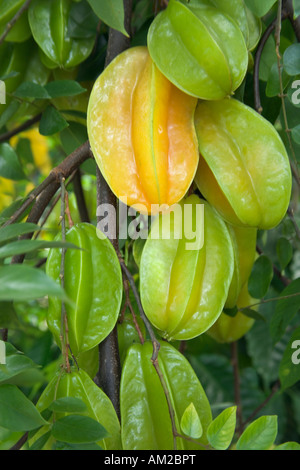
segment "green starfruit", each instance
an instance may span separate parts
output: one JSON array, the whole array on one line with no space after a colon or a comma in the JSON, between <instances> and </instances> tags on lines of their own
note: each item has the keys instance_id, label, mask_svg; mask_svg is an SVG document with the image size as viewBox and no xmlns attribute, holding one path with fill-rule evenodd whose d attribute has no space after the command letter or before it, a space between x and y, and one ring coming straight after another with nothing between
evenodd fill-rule
<instances>
[{"instance_id":1,"label":"green starfruit","mask_svg":"<svg viewBox=\"0 0 300 470\"><path fill-rule=\"evenodd\" d=\"M250 51L254 49L258 42L261 34L262 26L260 18L256 17L253 12L249 9L243 0L191 0L190 5L196 4L194 5L200 7L203 5L214 7L226 14L230 16L237 24L239 28L243 34L247 48Z\"/></svg>"},{"instance_id":2,"label":"green starfruit","mask_svg":"<svg viewBox=\"0 0 300 470\"><path fill-rule=\"evenodd\" d=\"M256 251L257 229L253 228L233 226L228 224L228 228L231 235L234 249L235 267L234 272L227 299L225 304L225 308L231 308L235 307L238 298L242 287L248 281L256 256Z\"/></svg>"},{"instance_id":3,"label":"green starfruit","mask_svg":"<svg viewBox=\"0 0 300 470\"><path fill-rule=\"evenodd\" d=\"M64 284L66 293L73 304L66 304L66 308L68 327L68 337L71 350L74 355L90 350L101 342L112 330L116 324L121 304L123 287L121 270L118 258L112 245L106 237L93 225L86 223L79 223L71 228L66 235L66 241L75 244L79 249L67 249L65 257L64 270ZM61 324L61 301L55 297L50 297L47 319L48 326L60 346ZM60 284L61 251L57 249L50 249L46 265L46 273ZM61 239L59 235L56 239Z\"/></svg>"},{"instance_id":4,"label":"green starfruit","mask_svg":"<svg viewBox=\"0 0 300 470\"><path fill-rule=\"evenodd\" d=\"M29 22L34 39L41 49L42 52L41 57L47 67L52 68L60 67L63 68L71 68L83 62L91 53L94 43L94 38L70 38L68 35L68 20L72 4L72 0L34 0L30 5L28 14Z\"/></svg>"},{"instance_id":5,"label":"green starfruit","mask_svg":"<svg viewBox=\"0 0 300 470\"><path fill-rule=\"evenodd\" d=\"M227 297L234 270L234 255L232 241L227 227L223 220L209 204L195 195L188 197L178 204L168 213L161 214L152 224L150 233L143 250L140 263L140 288L142 305L149 320L160 332L163 337L169 340L181 340L190 339L203 333L214 323L222 311Z\"/></svg>"},{"instance_id":6,"label":"green starfruit","mask_svg":"<svg viewBox=\"0 0 300 470\"><path fill-rule=\"evenodd\" d=\"M146 336L145 326L140 317L135 317L136 325L131 314L127 314L117 323L118 342L120 358L121 365L123 364L128 350L130 346L134 343L138 343L141 341L140 334L144 340ZM139 330L138 332L137 327Z\"/></svg>"},{"instance_id":7,"label":"green starfruit","mask_svg":"<svg viewBox=\"0 0 300 470\"><path fill-rule=\"evenodd\" d=\"M231 95L241 84L247 71L248 63L248 52L244 37L236 22L229 15L214 7L204 5L200 2L184 3L177 0L170 0L166 9L157 15L150 26L147 39L149 52L155 64L166 77L176 86L190 95L207 100L218 100Z\"/></svg>"},{"instance_id":8,"label":"green starfruit","mask_svg":"<svg viewBox=\"0 0 300 470\"><path fill-rule=\"evenodd\" d=\"M174 446L171 420L164 390L159 377L151 361L152 351L152 343L147 341L143 345L139 344L132 345L127 354L122 372L120 394L121 422L121 430L122 442L124 450L173 450ZM158 363L166 385L174 413L174 419L177 431L181 435L180 423L186 409L192 402L200 420L203 431L198 443L181 438L176 438L176 445L178 450L200 450L207 444L206 431L212 419L210 405L200 382L186 358L170 344L162 342L158 355Z\"/></svg>"},{"instance_id":9,"label":"green starfruit","mask_svg":"<svg viewBox=\"0 0 300 470\"><path fill-rule=\"evenodd\" d=\"M72 369L70 373L63 371L57 372L44 390L37 403L37 409L41 412L49 408L52 402L61 398L70 397L75 397L80 399L86 404L86 409L82 414L98 421L107 431L110 436L97 443L104 449L110 449L117 450L121 448L120 424L114 408L110 400L107 396L94 382L84 370ZM68 413L59 413L55 412L49 420L50 424L42 429L40 434L44 434L50 429L53 419L59 419ZM50 441L54 439L50 437Z\"/></svg>"},{"instance_id":10,"label":"green starfruit","mask_svg":"<svg viewBox=\"0 0 300 470\"><path fill-rule=\"evenodd\" d=\"M230 343L238 340L244 336L252 327L255 321L255 319L244 314L242 308L249 307L254 303L254 299L250 295L248 291L248 283L246 282L241 291L237 303L237 312L233 317L223 312L217 320L207 332L208 335L220 343ZM257 307L253 307L254 311Z\"/></svg>"},{"instance_id":11,"label":"green starfruit","mask_svg":"<svg viewBox=\"0 0 300 470\"><path fill-rule=\"evenodd\" d=\"M273 125L250 107L232 98L211 102L203 101L198 103L195 114L195 126L199 144L200 158L195 181L201 193L218 211L225 220L233 225L253 227L260 229L270 229L279 224L286 212L290 201L292 180L290 164L286 149L278 133Z\"/></svg>"}]
</instances>

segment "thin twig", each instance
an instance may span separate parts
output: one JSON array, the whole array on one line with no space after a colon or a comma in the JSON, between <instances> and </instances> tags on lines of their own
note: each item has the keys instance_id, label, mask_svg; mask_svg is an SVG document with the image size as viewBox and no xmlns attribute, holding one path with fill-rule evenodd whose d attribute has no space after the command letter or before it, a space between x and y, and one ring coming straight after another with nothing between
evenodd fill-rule
<instances>
[{"instance_id":1,"label":"thin twig","mask_svg":"<svg viewBox=\"0 0 300 470\"><path fill-rule=\"evenodd\" d=\"M145 343L144 342L144 338L138 323L137 320L136 315L131 302L129 294L129 284L128 280L124 278L124 274L123 277L123 284L125 295L125 300L123 308L120 314L119 321L121 324L124 320L124 316L127 308L128 308L131 314L134 325L135 328L138 334L141 344Z\"/></svg>"},{"instance_id":2,"label":"thin twig","mask_svg":"<svg viewBox=\"0 0 300 470\"><path fill-rule=\"evenodd\" d=\"M280 387L280 382L278 379L273 386L269 395L253 412L242 424L241 428L238 429L238 434L241 434L243 429L245 428L247 424L251 422L255 417L269 402L275 394L276 394Z\"/></svg>"},{"instance_id":3,"label":"thin twig","mask_svg":"<svg viewBox=\"0 0 300 470\"><path fill-rule=\"evenodd\" d=\"M0 37L0 46L2 43L5 39L14 25L25 11L27 10L32 0L27 0L18 11L10 21L8 22L4 31Z\"/></svg>"},{"instance_id":4,"label":"thin twig","mask_svg":"<svg viewBox=\"0 0 300 470\"><path fill-rule=\"evenodd\" d=\"M64 177L65 179L71 175L83 162L89 158L93 158L90 148L89 142L87 141L67 157L63 161L63 162L51 171L49 175L45 178L43 182L32 191L21 206L2 226L2 228L15 222L22 216L27 209L41 193L50 186L55 187L55 192L59 188L60 184L60 177ZM46 205L42 208L45 209Z\"/></svg>"},{"instance_id":5,"label":"thin twig","mask_svg":"<svg viewBox=\"0 0 300 470\"><path fill-rule=\"evenodd\" d=\"M274 273L277 277L283 284L286 288L291 282L291 280L282 274L275 264L273 264L273 271ZM261 255L262 253L263 255L263 251L257 244L256 249L257 253Z\"/></svg>"},{"instance_id":6,"label":"thin twig","mask_svg":"<svg viewBox=\"0 0 300 470\"><path fill-rule=\"evenodd\" d=\"M275 26L275 49L276 53L278 70L279 78L279 90L280 88L279 98L281 99L282 107L282 111L285 129L291 154L293 161L291 165L292 172L295 179L300 187L300 179L298 169L298 165L296 156L292 140L291 133L288 123L287 113L285 103L285 99L283 83L282 76L282 69L280 49L281 34L282 20L282 0L278 0L278 8L276 21Z\"/></svg>"},{"instance_id":7,"label":"thin twig","mask_svg":"<svg viewBox=\"0 0 300 470\"><path fill-rule=\"evenodd\" d=\"M289 217L292 222L298 239L300 240L300 229L296 221L294 216L294 212L292 208L290 207L289 207L287 212Z\"/></svg>"},{"instance_id":8,"label":"thin twig","mask_svg":"<svg viewBox=\"0 0 300 470\"><path fill-rule=\"evenodd\" d=\"M21 132L22 132L28 129L41 120L42 113L40 113L23 123L19 126L1 135L0 136L0 143L2 143L8 141L13 137Z\"/></svg>"},{"instance_id":9,"label":"thin twig","mask_svg":"<svg viewBox=\"0 0 300 470\"><path fill-rule=\"evenodd\" d=\"M300 293L296 293L294 294L290 294L290 295L274 297L269 299L263 299L258 302L244 307L240 307L239 310L240 311L242 312L244 310L250 309L256 306L267 303L277 301L284 299L287 299L299 296L300 294Z\"/></svg>"},{"instance_id":10,"label":"thin twig","mask_svg":"<svg viewBox=\"0 0 300 470\"><path fill-rule=\"evenodd\" d=\"M61 304L61 316L60 335L62 355L64 359L64 366L66 371L70 373L70 366L68 354L67 335L68 331L67 315L65 303L62 299ZM61 176L61 216L60 214L62 241L65 242L66 240L66 235L65 212L65 203L66 199L65 178ZM65 287L65 262L66 248L62 246L61 254L60 279L62 289L66 288Z\"/></svg>"},{"instance_id":11,"label":"thin twig","mask_svg":"<svg viewBox=\"0 0 300 470\"><path fill-rule=\"evenodd\" d=\"M240 384L239 363L238 356L238 344L235 340L235 342L231 343L231 361L233 369L234 379L234 385L235 403L237 407L237 422L239 426L239 429L242 430L242 405L241 401Z\"/></svg>"}]
</instances>

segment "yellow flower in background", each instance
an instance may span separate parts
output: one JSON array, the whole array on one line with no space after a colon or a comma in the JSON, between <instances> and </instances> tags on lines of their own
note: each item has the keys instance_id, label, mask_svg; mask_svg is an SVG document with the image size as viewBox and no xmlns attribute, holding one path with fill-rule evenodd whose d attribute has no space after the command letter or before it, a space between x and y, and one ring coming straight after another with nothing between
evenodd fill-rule
<instances>
[{"instance_id":1,"label":"yellow flower in background","mask_svg":"<svg viewBox=\"0 0 300 470\"><path fill-rule=\"evenodd\" d=\"M22 132L16 136L12 137L10 141L10 145L15 148L20 138L21 139L28 139L31 145L31 149L35 165L40 170L41 174L47 176L50 172L52 168L51 161L49 153L49 144L47 138L40 134L38 128L32 128L32 129Z\"/></svg>"},{"instance_id":2,"label":"yellow flower in background","mask_svg":"<svg viewBox=\"0 0 300 470\"><path fill-rule=\"evenodd\" d=\"M2 211L12 203L15 195L15 191L14 182L11 180L1 177L0 178L0 212Z\"/></svg>"}]
</instances>

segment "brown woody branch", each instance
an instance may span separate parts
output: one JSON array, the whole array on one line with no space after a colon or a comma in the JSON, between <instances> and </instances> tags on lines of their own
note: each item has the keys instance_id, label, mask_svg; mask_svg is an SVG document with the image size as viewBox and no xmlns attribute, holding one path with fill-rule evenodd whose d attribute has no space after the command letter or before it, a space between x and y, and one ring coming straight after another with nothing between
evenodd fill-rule
<instances>
[{"instance_id":1,"label":"brown woody branch","mask_svg":"<svg viewBox=\"0 0 300 470\"><path fill-rule=\"evenodd\" d=\"M35 188L17 211L4 223L2 227L9 225L17 221L31 205L35 201L39 195L41 195L35 204L31 211L27 221L37 223L48 203L56 192L60 185L60 177L64 177L66 179L86 160L93 157L88 141L87 141L67 157L65 158L61 164L54 168L41 184ZM31 238L29 234L27 238Z\"/></svg>"}]
</instances>

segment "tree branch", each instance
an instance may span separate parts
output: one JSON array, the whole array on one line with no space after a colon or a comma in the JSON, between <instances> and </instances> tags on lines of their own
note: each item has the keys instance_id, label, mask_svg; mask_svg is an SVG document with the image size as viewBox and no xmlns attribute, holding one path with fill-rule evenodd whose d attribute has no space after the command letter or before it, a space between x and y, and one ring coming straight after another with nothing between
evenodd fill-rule
<instances>
[{"instance_id":1,"label":"tree branch","mask_svg":"<svg viewBox=\"0 0 300 470\"><path fill-rule=\"evenodd\" d=\"M15 222L20 218L37 197L46 190L52 195L46 204L47 197L44 194L44 198L39 198L32 210L28 219L28 221L35 220L36 223L49 202L59 187L60 183L60 177L68 178L83 162L89 158L93 158L88 141L87 141L70 155L64 159L62 163L52 170L42 183L33 190L18 210L3 224L2 228ZM41 207L42 211L39 211ZM31 239L31 236L27 237Z\"/></svg>"},{"instance_id":2,"label":"tree branch","mask_svg":"<svg viewBox=\"0 0 300 470\"><path fill-rule=\"evenodd\" d=\"M8 141L13 137L21 132L22 132L28 129L41 120L42 113L40 113L23 123L19 126L1 135L0 136L0 143L2 143Z\"/></svg>"},{"instance_id":3,"label":"tree branch","mask_svg":"<svg viewBox=\"0 0 300 470\"><path fill-rule=\"evenodd\" d=\"M2 43L5 39L14 25L25 11L26 10L27 10L32 0L27 0L22 6L11 20L7 23L5 31L3 33L0 37L0 46Z\"/></svg>"}]
</instances>

